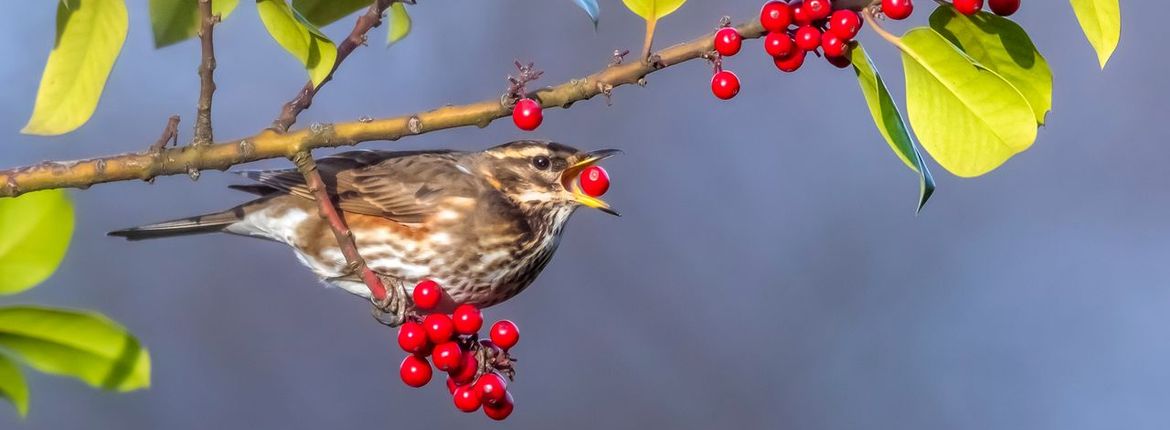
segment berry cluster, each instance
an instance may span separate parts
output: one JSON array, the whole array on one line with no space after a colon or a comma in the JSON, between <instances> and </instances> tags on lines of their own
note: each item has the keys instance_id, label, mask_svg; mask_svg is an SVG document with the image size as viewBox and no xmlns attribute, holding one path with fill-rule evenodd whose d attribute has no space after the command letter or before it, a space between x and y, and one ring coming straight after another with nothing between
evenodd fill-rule
<instances>
[{"instance_id":1,"label":"berry cluster","mask_svg":"<svg viewBox=\"0 0 1170 430\"><path fill-rule=\"evenodd\" d=\"M992 12L1001 16L1009 16L1015 13L1020 7L1020 0L988 0L988 4ZM976 14L983 8L984 0L953 0L954 7L961 13L968 16Z\"/></svg>"},{"instance_id":2,"label":"berry cluster","mask_svg":"<svg viewBox=\"0 0 1170 430\"><path fill-rule=\"evenodd\" d=\"M802 67L808 53L821 54L832 64L840 68L849 67L849 44L861 29L862 19L855 11L847 9L833 10L832 0L799 0L791 3L783 0L773 0L764 4L760 13L760 22L767 32L764 38L764 51L774 59L775 66L785 72L793 72ZM711 81L712 91L716 97L726 100L735 96L741 88L736 74L722 69L722 58L733 56L740 51L743 38L734 27L725 27L716 32L714 46L720 57L716 62L716 71Z\"/></svg>"},{"instance_id":3,"label":"berry cluster","mask_svg":"<svg viewBox=\"0 0 1170 430\"><path fill-rule=\"evenodd\" d=\"M511 360L507 353L520 339L515 323L502 319L491 326L489 339L478 339L478 333L483 324L482 313L472 305L464 304L455 308L453 314L431 313L420 321L408 321L401 326L398 333L398 345L409 354L400 364L400 375L404 383L412 387L424 387L432 378L432 367L426 357L430 357L435 369L448 373L446 383L457 409L470 413L482 407L487 417L501 421L510 415L514 407L512 395L507 391L507 381L501 373L512 375ZM416 309L425 312L435 310L444 295L440 285L426 279L417 285L412 294Z\"/></svg>"}]
</instances>

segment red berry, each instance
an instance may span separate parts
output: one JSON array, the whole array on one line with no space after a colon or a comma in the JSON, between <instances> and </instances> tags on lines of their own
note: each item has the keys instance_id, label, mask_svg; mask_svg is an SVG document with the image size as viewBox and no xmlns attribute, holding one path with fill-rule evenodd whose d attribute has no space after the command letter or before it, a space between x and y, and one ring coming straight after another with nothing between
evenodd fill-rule
<instances>
[{"instance_id":1,"label":"red berry","mask_svg":"<svg viewBox=\"0 0 1170 430\"><path fill-rule=\"evenodd\" d=\"M424 352L429 344L425 328L419 323L412 321L407 321L399 328L398 337L398 344L404 351L414 354L420 354Z\"/></svg>"},{"instance_id":2,"label":"red berry","mask_svg":"<svg viewBox=\"0 0 1170 430\"><path fill-rule=\"evenodd\" d=\"M423 325L426 331L428 339L436 345L450 340L454 333L454 328L453 323L447 315L443 314L431 314L424 318Z\"/></svg>"},{"instance_id":3,"label":"red berry","mask_svg":"<svg viewBox=\"0 0 1170 430\"><path fill-rule=\"evenodd\" d=\"M462 353L462 363L455 369L448 372L449 377L456 383L461 385L473 382L478 371L478 361L475 354L470 352Z\"/></svg>"},{"instance_id":4,"label":"red berry","mask_svg":"<svg viewBox=\"0 0 1170 430\"><path fill-rule=\"evenodd\" d=\"M813 21L824 19L830 16L831 10L831 5L829 0L805 0L802 5L808 12Z\"/></svg>"},{"instance_id":5,"label":"red berry","mask_svg":"<svg viewBox=\"0 0 1170 430\"><path fill-rule=\"evenodd\" d=\"M441 300L443 293L439 285L435 282L431 280L423 280L416 285L412 293L412 297L416 307L421 310L426 311L433 310Z\"/></svg>"},{"instance_id":6,"label":"red berry","mask_svg":"<svg viewBox=\"0 0 1170 430\"><path fill-rule=\"evenodd\" d=\"M974 15L982 9L983 5L983 0L954 0L953 4L956 10L961 13L969 16Z\"/></svg>"},{"instance_id":7,"label":"red berry","mask_svg":"<svg viewBox=\"0 0 1170 430\"><path fill-rule=\"evenodd\" d=\"M841 38L834 33L829 32L824 34L821 45L823 52L826 57L843 57L847 52L847 45Z\"/></svg>"},{"instance_id":8,"label":"red berry","mask_svg":"<svg viewBox=\"0 0 1170 430\"><path fill-rule=\"evenodd\" d=\"M424 386L429 382L432 376L432 371L430 366L425 359L414 355L408 355L400 365L400 377L406 385L417 388Z\"/></svg>"},{"instance_id":9,"label":"red berry","mask_svg":"<svg viewBox=\"0 0 1170 430\"><path fill-rule=\"evenodd\" d=\"M843 56L834 57L826 56L826 60L831 64L836 67L840 69L848 68L852 65L850 57L847 55L841 55ZM848 53L848 47L846 51Z\"/></svg>"},{"instance_id":10,"label":"red berry","mask_svg":"<svg viewBox=\"0 0 1170 430\"><path fill-rule=\"evenodd\" d=\"M786 55L796 48L792 39L784 32L770 32L765 36L764 43L764 47L766 52L773 57L778 57Z\"/></svg>"},{"instance_id":11,"label":"red berry","mask_svg":"<svg viewBox=\"0 0 1170 430\"><path fill-rule=\"evenodd\" d=\"M542 109L539 103L529 98L523 98L516 103L512 115L515 125L519 128L526 131L530 131L534 130L541 125L543 118Z\"/></svg>"},{"instance_id":12,"label":"red berry","mask_svg":"<svg viewBox=\"0 0 1170 430\"><path fill-rule=\"evenodd\" d=\"M996 14L1002 16L1009 16L1015 13L1019 8L1021 3L1020 0L988 0L990 9Z\"/></svg>"},{"instance_id":13,"label":"red berry","mask_svg":"<svg viewBox=\"0 0 1170 430\"><path fill-rule=\"evenodd\" d=\"M716 32L714 46L716 51L723 56L733 56L740 51L742 44L742 37L736 29L732 27L725 27Z\"/></svg>"},{"instance_id":14,"label":"red berry","mask_svg":"<svg viewBox=\"0 0 1170 430\"><path fill-rule=\"evenodd\" d=\"M911 0L882 0L881 8L883 13L888 17L894 20L901 20L910 16L913 11L913 5Z\"/></svg>"},{"instance_id":15,"label":"red berry","mask_svg":"<svg viewBox=\"0 0 1170 430\"><path fill-rule=\"evenodd\" d=\"M491 328L490 337L491 341L502 349L507 350L511 348L517 344L519 339L518 329L514 323L508 320L502 320L495 323Z\"/></svg>"},{"instance_id":16,"label":"red berry","mask_svg":"<svg viewBox=\"0 0 1170 430\"><path fill-rule=\"evenodd\" d=\"M505 380L500 376L494 372L485 374L478 379L475 384L475 388L479 391L483 403L488 404L497 404L505 399L507 393Z\"/></svg>"},{"instance_id":17,"label":"red berry","mask_svg":"<svg viewBox=\"0 0 1170 430\"><path fill-rule=\"evenodd\" d=\"M586 168L580 173L579 182L584 193L590 196L595 197L603 195L608 191L610 184L610 180L607 172L602 167L594 165ZM738 83L736 83L736 91L738 91Z\"/></svg>"},{"instance_id":18,"label":"red berry","mask_svg":"<svg viewBox=\"0 0 1170 430\"><path fill-rule=\"evenodd\" d=\"M792 11L788 4L782 1L773 0L765 3L761 10L760 19L762 26L767 30L771 32L784 32L792 22Z\"/></svg>"},{"instance_id":19,"label":"red berry","mask_svg":"<svg viewBox=\"0 0 1170 430\"><path fill-rule=\"evenodd\" d=\"M453 395L456 408L464 412L473 412L481 406L481 400L479 392L471 385L463 385L455 388Z\"/></svg>"},{"instance_id":20,"label":"red berry","mask_svg":"<svg viewBox=\"0 0 1170 430\"><path fill-rule=\"evenodd\" d=\"M495 404L485 404L483 409L486 415L494 420L500 421L506 419L512 412L514 408L514 401L510 393L505 393L504 400Z\"/></svg>"},{"instance_id":21,"label":"red berry","mask_svg":"<svg viewBox=\"0 0 1170 430\"><path fill-rule=\"evenodd\" d=\"M803 64L808 51L796 49L784 57L774 57L774 63L776 67L782 71L791 73L797 71Z\"/></svg>"},{"instance_id":22,"label":"red berry","mask_svg":"<svg viewBox=\"0 0 1170 430\"><path fill-rule=\"evenodd\" d=\"M799 3L792 7L793 23L798 26L810 25L812 23L813 19L811 14L807 7L800 3Z\"/></svg>"},{"instance_id":23,"label":"red berry","mask_svg":"<svg viewBox=\"0 0 1170 430\"><path fill-rule=\"evenodd\" d=\"M821 34L820 30L810 25L800 27L796 32L795 37L795 43L797 47L804 51L812 51L819 47L821 42Z\"/></svg>"},{"instance_id":24,"label":"red berry","mask_svg":"<svg viewBox=\"0 0 1170 430\"><path fill-rule=\"evenodd\" d=\"M452 377L449 376L446 380L446 385L448 389L450 394L454 394L455 389L460 385L454 381Z\"/></svg>"},{"instance_id":25,"label":"red berry","mask_svg":"<svg viewBox=\"0 0 1170 430\"><path fill-rule=\"evenodd\" d=\"M829 31L835 34L846 41L852 40L859 33L861 26L861 19L857 13L851 10L838 10L833 13L829 20Z\"/></svg>"},{"instance_id":26,"label":"red berry","mask_svg":"<svg viewBox=\"0 0 1170 430\"><path fill-rule=\"evenodd\" d=\"M432 354L432 360L436 368L442 371L447 371L458 370L463 362L463 353L458 343L451 341L436 345Z\"/></svg>"},{"instance_id":27,"label":"red berry","mask_svg":"<svg viewBox=\"0 0 1170 430\"><path fill-rule=\"evenodd\" d=\"M740 83L738 78L732 71L722 70L714 74L711 81L711 88L714 95L718 98L723 100L727 100L736 96L740 89Z\"/></svg>"},{"instance_id":28,"label":"red berry","mask_svg":"<svg viewBox=\"0 0 1170 430\"><path fill-rule=\"evenodd\" d=\"M472 335L477 333L482 326L483 322L482 314L475 306L468 304L464 304L457 307L453 314L453 322L455 332L462 335Z\"/></svg>"}]
</instances>

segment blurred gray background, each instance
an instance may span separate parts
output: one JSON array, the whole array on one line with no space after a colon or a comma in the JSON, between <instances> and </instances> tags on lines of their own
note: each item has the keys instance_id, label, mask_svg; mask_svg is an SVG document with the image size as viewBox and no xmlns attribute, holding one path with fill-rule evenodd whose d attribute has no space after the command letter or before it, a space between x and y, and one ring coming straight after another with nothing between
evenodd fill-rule
<instances>
[{"instance_id":1,"label":"blurred gray background","mask_svg":"<svg viewBox=\"0 0 1170 430\"><path fill-rule=\"evenodd\" d=\"M1066 1L1026 1L1018 17L1055 70L1055 108L1034 147L982 179L960 180L936 167L939 190L921 215L915 217L916 177L889 151L870 119L852 74L813 60L794 76L777 72L756 41L727 63L743 80L743 92L731 102L719 102L709 93L710 66L695 61L651 76L647 88L620 88L611 107L599 99L548 112L537 133L520 133L505 119L486 128L445 131L366 148L480 148L519 138L546 137L584 148L619 147L627 153L607 164L615 183L607 198L626 215L619 219L584 210L575 217L557 256L531 290L486 312L488 319L511 318L521 326L515 414L503 425L455 411L440 379L422 390L400 383L393 332L372 321L366 304L339 290L324 289L278 244L215 235L135 244L104 237L108 230L227 207L247 197L224 188L238 178L210 171L195 183L185 177L111 184L74 192L78 221L74 242L61 270L44 285L4 303L29 302L99 309L131 328L150 349L155 365L151 390L122 395L99 392L74 381L31 373L32 415L22 424L10 408L0 407L0 428L63 429L345 428L445 428L459 425L522 428L1058 429L1170 429L1170 228L1167 74L1165 18L1143 2L1125 4L1122 43L1108 70L1100 71ZM298 124L395 115L498 96L514 59L533 60L547 72L541 84L560 83L603 67L613 49L640 47L643 24L615 0L603 0L599 32L569 0L423 2L411 8L415 30L404 42L385 50L383 29L350 59ZM197 90L197 42L153 50L145 1L132 0L130 34L95 117L67 137L45 138L17 134L31 112L41 68L53 40L53 2L30 3L11 10L0 40L4 102L0 104L0 161L6 166L140 150L155 140L169 114L183 115L182 139L189 139ZM249 2L219 28L215 133L220 138L247 136L266 126L305 80L305 73L266 34ZM760 0L694 1L659 24L660 47L712 30L722 14L744 19L757 13ZM900 58L868 30L862 36L901 102ZM324 30L340 40L353 22L347 19ZM931 8L922 0L912 23L923 25ZM286 166L288 161L270 160L256 166Z\"/></svg>"}]
</instances>

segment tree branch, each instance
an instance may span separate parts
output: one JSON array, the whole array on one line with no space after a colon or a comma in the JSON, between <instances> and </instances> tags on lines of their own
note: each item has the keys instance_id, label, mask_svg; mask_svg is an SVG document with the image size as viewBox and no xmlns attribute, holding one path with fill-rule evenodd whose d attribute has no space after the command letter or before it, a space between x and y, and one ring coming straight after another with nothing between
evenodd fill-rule
<instances>
[{"instance_id":1,"label":"tree branch","mask_svg":"<svg viewBox=\"0 0 1170 430\"><path fill-rule=\"evenodd\" d=\"M319 216L327 221L351 270L361 275L362 279L369 289L373 298L378 301L384 301L387 296L387 289L377 274L369 268L359 253L353 239L353 235L344 219L340 214L320 175L316 164L309 151L305 150L293 155L292 160L304 177L309 190L318 203Z\"/></svg>"},{"instance_id":2,"label":"tree branch","mask_svg":"<svg viewBox=\"0 0 1170 430\"><path fill-rule=\"evenodd\" d=\"M457 127L474 126L485 127L493 121L511 115L510 107L502 105L498 96L488 100L465 105L449 106L405 116L322 125L316 124L305 129L284 133L268 130L246 138L196 147L169 148L159 153L139 152L75 161L53 161L0 171L0 197L9 197L32 191L67 187L82 188L101 183L130 180L149 180L158 176L183 174L204 170L225 170L235 165L270 158L290 158L303 151L315 148L342 146L377 140L396 140L403 137ZM693 40L657 52L660 62L653 64L637 61L607 67L593 74L528 94L547 108L554 107L568 108L575 102L589 99L622 85L644 83L644 77L656 71L701 58L709 58L713 49L713 33L708 33ZM752 39L764 36L764 30L757 19L736 27L744 38Z\"/></svg>"},{"instance_id":3,"label":"tree branch","mask_svg":"<svg viewBox=\"0 0 1170 430\"><path fill-rule=\"evenodd\" d=\"M381 25L383 13L393 2L402 0L376 0L357 21L352 31L338 47L336 59L330 72L319 85L314 86L312 80L308 81L295 97L284 105L281 113L272 124L271 129L281 132L286 132L296 121L299 114L311 106L313 98L320 88L330 81L340 65L357 47L366 44L366 34L372 29Z\"/></svg>"},{"instance_id":4,"label":"tree branch","mask_svg":"<svg viewBox=\"0 0 1170 430\"><path fill-rule=\"evenodd\" d=\"M213 40L213 28L218 22L220 18L212 12L212 0L199 0L198 5L200 16L200 23L199 38L201 42L202 57L198 73L200 78L200 92L198 101L193 144L198 145L207 145L213 143L213 136L211 120L212 99L216 88L214 80L214 71L216 67Z\"/></svg>"}]
</instances>

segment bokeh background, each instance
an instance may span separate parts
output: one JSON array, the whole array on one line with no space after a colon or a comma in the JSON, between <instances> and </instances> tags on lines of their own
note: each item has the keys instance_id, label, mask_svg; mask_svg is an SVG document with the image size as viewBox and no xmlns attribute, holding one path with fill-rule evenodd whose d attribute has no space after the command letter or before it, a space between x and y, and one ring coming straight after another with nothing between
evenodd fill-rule
<instances>
[{"instance_id":1,"label":"bokeh background","mask_svg":"<svg viewBox=\"0 0 1170 430\"><path fill-rule=\"evenodd\" d=\"M647 88L619 88L610 107L598 99L547 112L544 126L529 135L500 120L485 129L452 130L365 147L478 149L517 138L544 137L585 148L619 147L627 153L607 164L615 183L607 198L625 214L621 219L586 210L577 214L556 257L531 289L486 315L517 320L522 330L516 413L503 425L455 411L441 381L418 391L399 382L393 333L372 321L366 304L339 290L324 289L281 245L236 237L208 236L131 244L103 236L113 229L227 207L247 198L224 188L240 179L221 173L104 185L73 193L79 218L74 243L60 271L40 288L6 301L95 308L126 324L149 346L155 364L152 389L123 395L99 392L74 381L31 373L32 411L23 424L9 408L0 408L0 428L55 429L356 428L448 428L458 426L531 428L1052 429L1164 429L1170 427L1170 228L1170 161L1165 18L1147 3L1125 3L1122 45L1106 71L1100 71L1066 1L1026 1L1018 16L1055 70L1055 108L1034 147L982 179L958 179L934 165L939 190L921 215L915 217L916 177L897 160L875 130L852 74L813 60L798 74L780 75L753 41L726 65L743 79L743 93L728 103L709 95L710 66L694 61L651 76ZM431 2L411 7L415 32L391 49L382 48L383 32L348 60L299 125L398 114L498 96L514 59L536 61L546 72L543 85L562 82L603 67L613 49L640 47L643 24L615 0L603 0L598 32L569 0ZM41 68L52 43L54 7L48 1L11 8L1 34L0 162L6 166L140 150L155 140L169 114L183 115L182 139L189 139L197 90L197 42L153 50L145 1L133 0L129 37L94 119L76 133L52 139L17 134L32 108ZM266 126L305 79L304 71L266 35L250 3L245 2L219 29L215 133L220 138L247 136ZM661 47L711 30L720 16L751 17L760 1L693 1L659 25ZM901 93L900 58L868 30L862 36L897 95ZM340 39L352 25L349 18L324 30ZM923 1L912 23L923 24L931 8ZM285 167L281 159L249 167Z\"/></svg>"}]
</instances>

